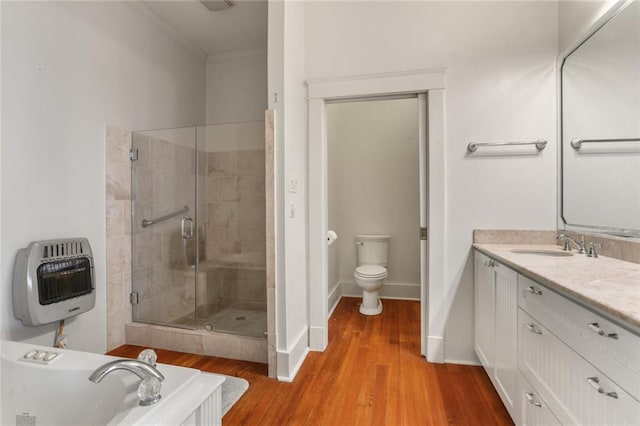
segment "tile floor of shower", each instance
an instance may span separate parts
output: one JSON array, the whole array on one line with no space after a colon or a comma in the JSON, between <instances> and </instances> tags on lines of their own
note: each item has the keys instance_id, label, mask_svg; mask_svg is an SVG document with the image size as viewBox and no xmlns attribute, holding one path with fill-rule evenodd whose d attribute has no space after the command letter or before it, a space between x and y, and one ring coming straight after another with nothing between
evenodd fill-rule
<instances>
[{"instance_id":1,"label":"tile floor of shower","mask_svg":"<svg viewBox=\"0 0 640 426\"><path fill-rule=\"evenodd\" d=\"M222 333L256 337L265 337L267 328L267 316L266 303L256 302L242 302L238 301L230 304L222 309L207 305L198 307L198 314L195 318L191 315L184 316L173 321L170 325L182 328L193 328ZM202 314L201 310L208 310L213 313L208 314Z\"/></svg>"},{"instance_id":2,"label":"tile floor of shower","mask_svg":"<svg viewBox=\"0 0 640 426\"><path fill-rule=\"evenodd\" d=\"M264 267L216 267L206 268L204 281L199 280L198 299L204 302L197 305L195 316L191 314L180 317L170 323L174 326L184 328L192 328L215 332L255 337L266 337L267 325L266 279Z\"/></svg>"}]
</instances>

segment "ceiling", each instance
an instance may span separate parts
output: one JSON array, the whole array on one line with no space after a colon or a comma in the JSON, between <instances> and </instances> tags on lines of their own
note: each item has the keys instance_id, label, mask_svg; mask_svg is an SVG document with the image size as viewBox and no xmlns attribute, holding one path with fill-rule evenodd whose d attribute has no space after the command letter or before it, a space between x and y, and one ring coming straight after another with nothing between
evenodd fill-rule
<instances>
[{"instance_id":1,"label":"ceiling","mask_svg":"<svg viewBox=\"0 0 640 426\"><path fill-rule=\"evenodd\" d=\"M177 36L206 54L211 55L267 48L267 0L236 0L233 6L223 10L211 11L197 0L155 1L147 0L142 2L147 9L172 30Z\"/></svg>"}]
</instances>

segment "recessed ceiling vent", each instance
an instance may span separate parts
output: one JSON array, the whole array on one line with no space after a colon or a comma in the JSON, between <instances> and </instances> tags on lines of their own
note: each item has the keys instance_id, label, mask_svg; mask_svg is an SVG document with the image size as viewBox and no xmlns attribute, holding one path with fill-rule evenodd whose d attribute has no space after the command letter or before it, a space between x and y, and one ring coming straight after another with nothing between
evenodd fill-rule
<instances>
[{"instance_id":1,"label":"recessed ceiling vent","mask_svg":"<svg viewBox=\"0 0 640 426\"><path fill-rule=\"evenodd\" d=\"M211 11L217 11L221 10L226 9L234 5L235 1L236 0L200 0L201 3Z\"/></svg>"}]
</instances>

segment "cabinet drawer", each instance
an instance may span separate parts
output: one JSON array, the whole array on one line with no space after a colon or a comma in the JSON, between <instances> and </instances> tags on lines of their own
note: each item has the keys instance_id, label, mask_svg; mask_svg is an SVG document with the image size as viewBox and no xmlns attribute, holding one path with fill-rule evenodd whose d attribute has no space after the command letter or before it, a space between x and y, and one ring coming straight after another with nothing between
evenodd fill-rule
<instances>
[{"instance_id":1,"label":"cabinet drawer","mask_svg":"<svg viewBox=\"0 0 640 426\"><path fill-rule=\"evenodd\" d=\"M586 361L520 308L518 315L518 338L520 343L518 353L518 366L523 375L536 390L562 424L601 425L638 425L640 421L640 403L599 370Z\"/></svg>"},{"instance_id":2,"label":"cabinet drawer","mask_svg":"<svg viewBox=\"0 0 640 426\"><path fill-rule=\"evenodd\" d=\"M640 399L640 337L623 328L599 314L581 306L565 297L519 274L518 281L518 303L521 308L539 321L550 331L599 369L604 372L637 399Z\"/></svg>"},{"instance_id":3,"label":"cabinet drawer","mask_svg":"<svg viewBox=\"0 0 640 426\"><path fill-rule=\"evenodd\" d=\"M520 408L520 424L523 426L561 426L560 421L555 417L547 404L523 375L519 372L518 376L519 382L518 393Z\"/></svg>"}]
</instances>

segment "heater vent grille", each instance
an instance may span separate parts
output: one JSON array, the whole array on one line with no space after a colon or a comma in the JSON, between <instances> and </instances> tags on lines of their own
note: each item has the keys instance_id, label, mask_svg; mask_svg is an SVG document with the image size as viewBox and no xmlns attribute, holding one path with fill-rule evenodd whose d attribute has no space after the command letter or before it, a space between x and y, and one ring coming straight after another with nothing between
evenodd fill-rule
<instances>
[{"instance_id":1,"label":"heater vent grille","mask_svg":"<svg viewBox=\"0 0 640 426\"><path fill-rule=\"evenodd\" d=\"M73 241L69 242L64 242L49 244L43 246L43 250L42 259L60 258L80 256L85 254L83 243L80 241Z\"/></svg>"}]
</instances>

